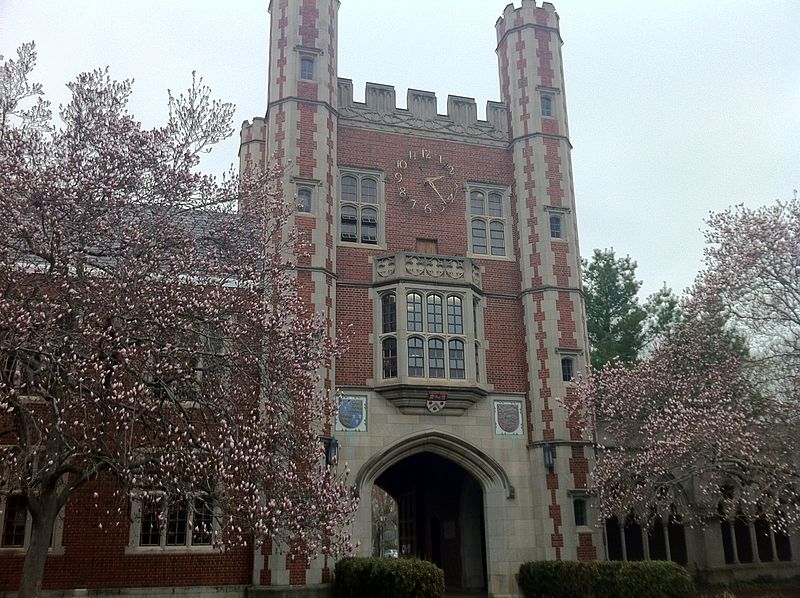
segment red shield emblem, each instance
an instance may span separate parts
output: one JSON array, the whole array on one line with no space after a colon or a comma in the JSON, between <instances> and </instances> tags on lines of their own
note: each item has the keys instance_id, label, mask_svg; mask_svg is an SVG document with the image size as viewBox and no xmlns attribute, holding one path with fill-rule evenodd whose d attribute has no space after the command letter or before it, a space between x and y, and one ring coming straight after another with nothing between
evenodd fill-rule
<instances>
[{"instance_id":1,"label":"red shield emblem","mask_svg":"<svg viewBox=\"0 0 800 598\"><path fill-rule=\"evenodd\" d=\"M430 392L426 403L427 409L432 413L436 413L440 411L446 406L447 392Z\"/></svg>"},{"instance_id":2,"label":"red shield emblem","mask_svg":"<svg viewBox=\"0 0 800 598\"><path fill-rule=\"evenodd\" d=\"M507 433L513 433L517 432L521 424L520 411L520 404L515 402L513 403L496 403L496 411L497 424L500 429Z\"/></svg>"}]
</instances>

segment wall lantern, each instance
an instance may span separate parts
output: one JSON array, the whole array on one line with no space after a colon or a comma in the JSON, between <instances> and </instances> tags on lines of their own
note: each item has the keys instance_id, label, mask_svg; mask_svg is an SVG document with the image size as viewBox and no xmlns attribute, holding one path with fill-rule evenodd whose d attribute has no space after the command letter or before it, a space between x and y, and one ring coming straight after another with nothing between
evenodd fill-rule
<instances>
[{"instance_id":1,"label":"wall lantern","mask_svg":"<svg viewBox=\"0 0 800 598\"><path fill-rule=\"evenodd\" d=\"M334 437L329 437L321 436L320 439L323 443L325 454L325 462L327 467L336 463L338 459L338 451L339 445L338 440Z\"/></svg>"},{"instance_id":2,"label":"wall lantern","mask_svg":"<svg viewBox=\"0 0 800 598\"><path fill-rule=\"evenodd\" d=\"M543 451L544 468L550 473L553 473L554 469L555 449L550 443L546 442L542 445Z\"/></svg>"}]
</instances>

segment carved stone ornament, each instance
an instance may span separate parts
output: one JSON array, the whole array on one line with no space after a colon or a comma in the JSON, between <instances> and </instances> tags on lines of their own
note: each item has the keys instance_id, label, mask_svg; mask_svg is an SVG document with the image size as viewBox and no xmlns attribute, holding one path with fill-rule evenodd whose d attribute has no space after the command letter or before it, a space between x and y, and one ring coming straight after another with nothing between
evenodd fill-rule
<instances>
[{"instance_id":1,"label":"carved stone ornament","mask_svg":"<svg viewBox=\"0 0 800 598\"><path fill-rule=\"evenodd\" d=\"M436 259L431 259L428 263L426 269L427 274L433 277L441 277L444 273L445 269L440 260Z\"/></svg>"},{"instance_id":2,"label":"carved stone ornament","mask_svg":"<svg viewBox=\"0 0 800 598\"><path fill-rule=\"evenodd\" d=\"M425 266L423 262L420 258L415 257L411 257L406 260L406 269L408 273L414 276L418 276L422 274L425 270Z\"/></svg>"},{"instance_id":3,"label":"carved stone ornament","mask_svg":"<svg viewBox=\"0 0 800 598\"><path fill-rule=\"evenodd\" d=\"M395 262L394 257L390 257L386 258L382 258L378 260L376 269L379 276L384 278L393 275L395 271Z\"/></svg>"},{"instance_id":4,"label":"carved stone ornament","mask_svg":"<svg viewBox=\"0 0 800 598\"><path fill-rule=\"evenodd\" d=\"M447 266L445 270L449 278L456 279L460 279L464 277L464 269L462 264L454 260L449 260Z\"/></svg>"},{"instance_id":5,"label":"carved stone ornament","mask_svg":"<svg viewBox=\"0 0 800 598\"><path fill-rule=\"evenodd\" d=\"M426 406L429 411L434 414L439 412L445 407L447 398L447 392L429 392L428 398L426 402Z\"/></svg>"}]
</instances>

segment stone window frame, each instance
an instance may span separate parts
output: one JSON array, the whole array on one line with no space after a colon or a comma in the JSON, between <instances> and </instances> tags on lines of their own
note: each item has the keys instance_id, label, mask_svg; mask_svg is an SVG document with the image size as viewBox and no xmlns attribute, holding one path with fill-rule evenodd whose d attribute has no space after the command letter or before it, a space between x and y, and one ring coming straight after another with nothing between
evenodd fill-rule
<instances>
[{"instance_id":1,"label":"stone window frame","mask_svg":"<svg viewBox=\"0 0 800 598\"><path fill-rule=\"evenodd\" d=\"M587 489L569 489L567 493L573 504L572 515L572 520L577 532L583 533L588 531L592 531L595 514L593 509L592 500L593 493ZM584 521L583 525L578 523L577 510L581 504L582 502Z\"/></svg>"},{"instance_id":2,"label":"stone window frame","mask_svg":"<svg viewBox=\"0 0 800 598\"><path fill-rule=\"evenodd\" d=\"M559 88L544 86L541 85L536 87L539 94L538 100L539 108L538 112L541 118L558 118L558 104L556 99L560 92Z\"/></svg>"},{"instance_id":3,"label":"stone window frame","mask_svg":"<svg viewBox=\"0 0 800 598\"><path fill-rule=\"evenodd\" d=\"M318 205L318 190L320 186L320 181L312 179L292 177L291 182L295 185L296 213L306 216L315 216ZM309 199L310 201L309 210L305 210L301 209L301 204L300 197L301 191L307 191L310 195Z\"/></svg>"},{"instance_id":4,"label":"stone window frame","mask_svg":"<svg viewBox=\"0 0 800 598\"><path fill-rule=\"evenodd\" d=\"M297 76L300 81L316 82L318 57L323 54L322 50L313 47L303 46L295 46L295 50L297 54ZM310 73L307 71L310 67Z\"/></svg>"},{"instance_id":5,"label":"stone window frame","mask_svg":"<svg viewBox=\"0 0 800 598\"><path fill-rule=\"evenodd\" d=\"M541 116L547 118L554 118L554 99L552 94L542 93L540 96Z\"/></svg>"},{"instance_id":6,"label":"stone window frame","mask_svg":"<svg viewBox=\"0 0 800 598\"><path fill-rule=\"evenodd\" d=\"M345 167L340 167L338 181L337 206L337 231L336 236L338 244L346 246L385 249L385 216L386 212L385 195L385 173L379 170ZM372 209L376 210L376 233L374 242L365 242L362 230L364 223L363 211ZM356 228L355 239L342 239L343 207L351 208L356 214L355 226ZM342 199L342 181L347 177L354 177L357 182L355 199ZM376 184L376 199L375 203L363 201L363 180L372 179Z\"/></svg>"},{"instance_id":7,"label":"stone window frame","mask_svg":"<svg viewBox=\"0 0 800 598\"><path fill-rule=\"evenodd\" d=\"M0 531L0 555L4 555L25 554L30 544L32 528L32 521L30 513L26 508L26 517L23 541L22 545L5 545L3 542L8 514L6 507L10 498L20 496L24 497L21 493L13 492L9 494L0 496ZM48 549L48 554L64 554L63 537L64 511L63 507L56 518L53 529L51 543Z\"/></svg>"},{"instance_id":8,"label":"stone window frame","mask_svg":"<svg viewBox=\"0 0 800 598\"><path fill-rule=\"evenodd\" d=\"M561 216L558 214L550 214L549 219L550 239L563 239L563 224Z\"/></svg>"},{"instance_id":9,"label":"stone window frame","mask_svg":"<svg viewBox=\"0 0 800 598\"><path fill-rule=\"evenodd\" d=\"M548 216L548 235L551 241L564 242L568 242L568 231L567 226L568 221L566 217L571 211L569 208L558 206L545 205L544 209ZM560 236L557 237L553 236L552 220L557 217L560 228Z\"/></svg>"},{"instance_id":10,"label":"stone window frame","mask_svg":"<svg viewBox=\"0 0 800 598\"><path fill-rule=\"evenodd\" d=\"M450 386L486 384L485 354L486 344L483 314L484 307L482 295L469 287L421 283L414 281L401 281L376 290L374 321L374 379L379 384L445 385ZM423 338L423 376L411 376L408 369L409 357L408 341L412 338ZM422 296L422 331L408 330L407 305L407 295L415 292ZM445 375L441 377L430 377L430 340L443 339ZM441 332L433 332L429 330L428 298L431 294L442 297L443 323ZM462 334L449 332L447 302L448 296L458 296L461 300ZM454 340L463 342L464 377L451 377L450 342ZM395 339L395 355L396 365L394 377L384 377L384 345L388 339ZM383 320L383 298L389 295L395 295L394 310L397 315L393 328L384 333Z\"/></svg>"},{"instance_id":11,"label":"stone window frame","mask_svg":"<svg viewBox=\"0 0 800 598\"><path fill-rule=\"evenodd\" d=\"M6 555L25 554L30 544L32 529L32 522L31 515L27 508L27 499L20 491L15 491L14 487L4 482L11 478L4 469L0 469L1 476L0 481L0 525L0 555ZM9 512L7 510L8 500L12 497L22 497L25 501L26 517L22 545L7 545L3 544ZM65 511L63 507L56 517L52 532L51 543L47 554L64 554L63 537ZM12 445L0 445L0 449L13 449ZM39 398L31 395L31 399Z\"/></svg>"},{"instance_id":12,"label":"stone window frame","mask_svg":"<svg viewBox=\"0 0 800 598\"><path fill-rule=\"evenodd\" d=\"M559 370L560 374L559 378L564 384L569 385L577 383L577 379L580 371L581 360L583 353L580 349L558 347L555 352L559 359ZM569 379L565 379L566 373L564 368L565 362L569 362L572 371Z\"/></svg>"},{"instance_id":13,"label":"stone window frame","mask_svg":"<svg viewBox=\"0 0 800 598\"><path fill-rule=\"evenodd\" d=\"M465 185L465 211L468 243L467 256L473 258L507 261L513 260L511 204L511 190L509 186L475 181L467 181ZM503 255L493 254L492 236L493 226L499 224L503 234ZM482 253L474 251L476 238L474 234L476 222L481 223L485 235L484 239L486 252ZM483 193L485 198L483 213L473 212L473 193ZM490 213L489 203L490 196L499 195L501 200L501 215Z\"/></svg>"},{"instance_id":14,"label":"stone window frame","mask_svg":"<svg viewBox=\"0 0 800 598\"><path fill-rule=\"evenodd\" d=\"M218 503L212 499L212 527L209 533L211 537L209 543L195 543L193 537L194 532L193 525L196 509L187 507L187 515L184 532L186 536L185 544L167 544L169 506L171 501L164 499L165 493L161 491L147 491L131 497L130 510L129 542L125 550L126 554L139 554L210 553L223 552L222 548L215 539L221 530L220 519L220 508ZM152 496L161 497L162 518L159 523L159 545L141 545L142 529L142 510L144 499ZM191 501L208 494L204 492L194 492L186 495L182 500Z\"/></svg>"}]
</instances>

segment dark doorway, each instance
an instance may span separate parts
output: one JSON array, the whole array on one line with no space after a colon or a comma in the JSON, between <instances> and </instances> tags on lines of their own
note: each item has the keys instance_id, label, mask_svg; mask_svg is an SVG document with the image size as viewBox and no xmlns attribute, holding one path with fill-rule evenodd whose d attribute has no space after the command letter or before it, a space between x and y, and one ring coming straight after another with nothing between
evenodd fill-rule
<instances>
[{"instance_id":1,"label":"dark doorway","mask_svg":"<svg viewBox=\"0 0 800 598\"><path fill-rule=\"evenodd\" d=\"M486 589L486 567L483 501L483 491L478 481L463 468L450 460L429 452L421 452L408 457L389 468L378 477L375 483L396 499L398 507L399 556L414 556L434 562L443 569L448 590L480 591Z\"/></svg>"}]
</instances>

